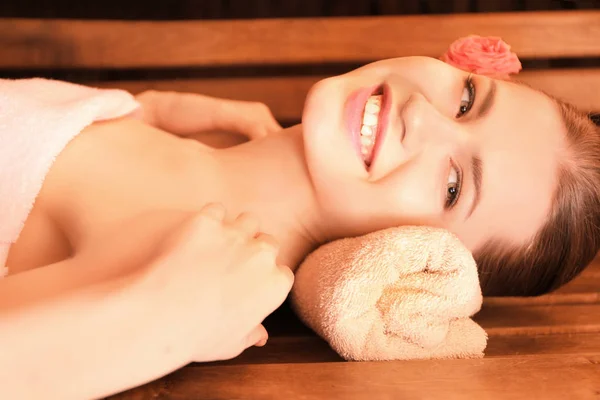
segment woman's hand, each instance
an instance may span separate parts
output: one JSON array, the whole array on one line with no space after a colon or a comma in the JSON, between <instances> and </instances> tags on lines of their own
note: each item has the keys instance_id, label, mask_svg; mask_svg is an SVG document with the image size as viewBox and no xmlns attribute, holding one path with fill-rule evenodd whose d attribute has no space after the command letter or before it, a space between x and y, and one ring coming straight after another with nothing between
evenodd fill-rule
<instances>
[{"instance_id":1,"label":"woman's hand","mask_svg":"<svg viewBox=\"0 0 600 400\"><path fill-rule=\"evenodd\" d=\"M242 215L232 222L224 222L224 208L211 204L198 213L178 211L159 211L138 216L129 221L121 221L116 228L99 234L70 259L0 279L0 342L3 346L0 361L0 384L4 398L101 398L148 382L193 362L233 358L249 346L264 344L268 335L260 322L284 301L292 285L293 275L290 269L276 265L277 247L268 235L258 234L258 223L252 216Z\"/></svg>"},{"instance_id":2,"label":"woman's hand","mask_svg":"<svg viewBox=\"0 0 600 400\"><path fill-rule=\"evenodd\" d=\"M196 139L218 147L223 147L240 142L242 138L253 140L278 131L282 129L267 106L263 103L223 99L198 94L171 92L147 91L135 96L142 107L138 114L143 121L158 128L179 136Z\"/></svg>"},{"instance_id":3,"label":"woman's hand","mask_svg":"<svg viewBox=\"0 0 600 400\"><path fill-rule=\"evenodd\" d=\"M169 234L157 249L157 256L150 264L147 280L155 292L152 296L157 323L167 324L175 335L173 345L189 346L191 361L200 362L229 359L238 355L251 345L265 345L268 335L261 322L284 302L292 286L293 274L289 268L276 264L278 249L272 237L258 232L259 224L255 218L246 214L241 215L231 222L225 222L225 209L219 205L208 205L200 212L188 218Z\"/></svg>"},{"instance_id":4,"label":"woman's hand","mask_svg":"<svg viewBox=\"0 0 600 400\"><path fill-rule=\"evenodd\" d=\"M261 321L283 302L292 286L293 275L290 269L276 265L277 247L268 235L258 234L258 223L252 216L242 215L230 223L224 221L223 207L211 205L196 213L177 211L153 212L125 221L91 241L70 259L0 279L0 342L3 346L0 361L0 384L4 398L101 398L148 382L184 366L192 361L207 361L232 358L254 344L263 345L268 336Z\"/></svg>"}]
</instances>

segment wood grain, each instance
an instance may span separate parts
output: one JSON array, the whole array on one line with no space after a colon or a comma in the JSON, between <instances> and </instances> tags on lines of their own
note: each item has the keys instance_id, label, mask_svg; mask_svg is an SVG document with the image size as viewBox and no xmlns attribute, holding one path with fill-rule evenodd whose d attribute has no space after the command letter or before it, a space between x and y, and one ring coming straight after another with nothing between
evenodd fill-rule
<instances>
[{"instance_id":1,"label":"wood grain","mask_svg":"<svg viewBox=\"0 0 600 400\"><path fill-rule=\"evenodd\" d=\"M488 345L485 351L485 357L500 357L526 355L553 355L576 354L597 354L600 350L600 333L579 333L577 334L549 334L527 335L496 335L489 338ZM275 364L284 363L310 363L339 362L344 360L323 340L315 334L303 335L305 336L272 337L264 348L250 348L237 358L212 364L217 365ZM198 364L194 364L190 367L200 366Z\"/></svg>"},{"instance_id":2,"label":"wood grain","mask_svg":"<svg viewBox=\"0 0 600 400\"><path fill-rule=\"evenodd\" d=\"M600 303L595 304L563 305L504 307L484 307L474 318L486 331L489 336L509 335L529 335L567 333L600 333Z\"/></svg>"},{"instance_id":3,"label":"wood grain","mask_svg":"<svg viewBox=\"0 0 600 400\"><path fill-rule=\"evenodd\" d=\"M215 366L207 365L195 368L185 368L161 380L115 397L115 399L169 398L174 399L329 399L389 399L416 398L471 399L475 398L496 399L504 398L517 399L598 399L600 391L600 353L592 355L578 355L520 356L467 360L414 361L349 363L282 364Z\"/></svg>"},{"instance_id":4,"label":"wood grain","mask_svg":"<svg viewBox=\"0 0 600 400\"><path fill-rule=\"evenodd\" d=\"M570 12L547 12L364 17L201 21L96 21L72 20L0 19L0 68L58 68L62 67L115 68L257 65L308 64L358 62L412 55L440 56L454 39L474 33L485 36L501 36L523 58L590 57L600 56L600 11L574 11Z\"/></svg>"},{"instance_id":5,"label":"wood grain","mask_svg":"<svg viewBox=\"0 0 600 400\"><path fill-rule=\"evenodd\" d=\"M134 93L139 93L149 89L199 93L212 96L251 101L259 101L268 105L277 119L281 121L299 121L301 116L306 96L310 88L317 82L327 76L274 76L270 77L250 77L160 80L86 82L92 86L105 87L118 87ZM600 68L588 68L586 69L561 69L525 71L518 75L519 80L529 85L570 102L583 109L600 110Z\"/></svg>"}]
</instances>

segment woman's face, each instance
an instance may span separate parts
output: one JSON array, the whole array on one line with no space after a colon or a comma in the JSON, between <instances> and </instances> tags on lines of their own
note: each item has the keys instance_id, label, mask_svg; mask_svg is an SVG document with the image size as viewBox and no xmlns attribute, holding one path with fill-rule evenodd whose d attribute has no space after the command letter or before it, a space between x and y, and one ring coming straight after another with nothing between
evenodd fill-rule
<instances>
[{"instance_id":1,"label":"woman's face","mask_svg":"<svg viewBox=\"0 0 600 400\"><path fill-rule=\"evenodd\" d=\"M435 59L423 57L411 57L376 62L344 75L324 80L315 85L308 96L303 117L304 138L307 163L320 204L330 226L324 227L337 236L355 235L400 225L427 225L445 228L455 233L470 250L474 251L483 243L492 238L520 244L537 232L548 215L557 181L557 167L564 150L565 129L557 105L546 95L521 85L466 73Z\"/></svg>"}]
</instances>

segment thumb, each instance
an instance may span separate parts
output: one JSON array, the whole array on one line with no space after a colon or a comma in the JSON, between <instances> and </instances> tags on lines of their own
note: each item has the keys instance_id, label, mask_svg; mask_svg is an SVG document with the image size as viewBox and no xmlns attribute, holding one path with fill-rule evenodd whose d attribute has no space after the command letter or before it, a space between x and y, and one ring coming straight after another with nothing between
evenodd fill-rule
<instances>
[{"instance_id":1,"label":"thumb","mask_svg":"<svg viewBox=\"0 0 600 400\"><path fill-rule=\"evenodd\" d=\"M268 333L263 325L260 324L255 328L246 336L245 340L244 349L246 349L252 346L256 346L261 347L265 345L268 339Z\"/></svg>"}]
</instances>

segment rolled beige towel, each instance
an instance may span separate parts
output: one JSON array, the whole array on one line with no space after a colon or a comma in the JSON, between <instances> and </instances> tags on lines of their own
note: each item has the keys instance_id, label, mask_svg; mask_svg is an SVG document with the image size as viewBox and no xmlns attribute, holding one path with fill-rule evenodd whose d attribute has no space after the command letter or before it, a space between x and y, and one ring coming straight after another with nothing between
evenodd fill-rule
<instances>
[{"instance_id":1,"label":"rolled beige towel","mask_svg":"<svg viewBox=\"0 0 600 400\"><path fill-rule=\"evenodd\" d=\"M297 272L291 298L295 311L306 324L329 343L332 348L347 360L378 360L482 357L487 343L487 336L484 330L469 318L481 308L482 298L476 265L471 254L454 235L445 230L425 227L399 227L376 232L359 237L337 240L321 247L308 256Z\"/></svg>"}]
</instances>

